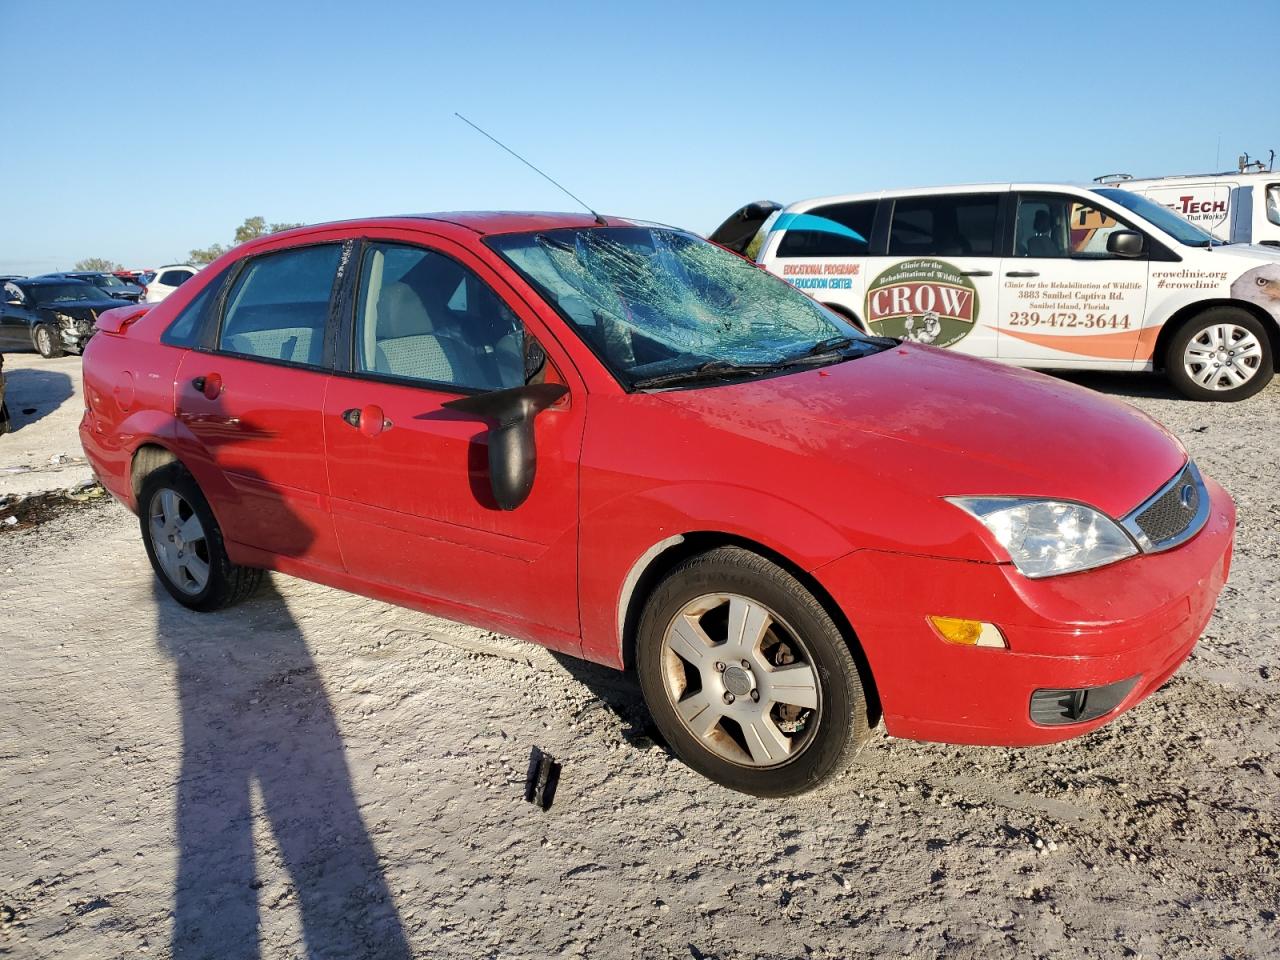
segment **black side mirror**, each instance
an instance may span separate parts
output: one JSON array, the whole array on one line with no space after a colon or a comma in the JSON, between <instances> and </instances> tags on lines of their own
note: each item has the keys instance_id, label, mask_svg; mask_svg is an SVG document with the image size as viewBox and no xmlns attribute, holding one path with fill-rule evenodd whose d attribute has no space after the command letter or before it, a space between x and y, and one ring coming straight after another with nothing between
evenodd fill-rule
<instances>
[{"instance_id":1,"label":"black side mirror","mask_svg":"<svg viewBox=\"0 0 1280 960\"><path fill-rule=\"evenodd\" d=\"M1144 238L1142 234L1131 230L1116 230L1107 236L1106 249L1108 253L1116 256L1130 258L1141 256L1145 248Z\"/></svg>"},{"instance_id":2,"label":"black side mirror","mask_svg":"<svg viewBox=\"0 0 1280 960\"><path fill-rule=\"evenodd\" d=\"M499 508L505 511L514 510L526 500L532 488L536 472L536 447L533 427L536 416L569 392L565 384L541 383L506 389L445 402L442 407L497 421L488 432L488 464L492 491Z\"/></svg>"}]
</instances>

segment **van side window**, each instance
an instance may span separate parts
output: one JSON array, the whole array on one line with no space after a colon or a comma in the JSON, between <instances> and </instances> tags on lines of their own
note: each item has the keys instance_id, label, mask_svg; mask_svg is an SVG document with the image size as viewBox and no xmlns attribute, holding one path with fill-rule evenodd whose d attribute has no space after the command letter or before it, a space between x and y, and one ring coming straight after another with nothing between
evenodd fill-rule
<instances>
[{"instance_id":1,"label":"van side window","mask_svg":"<svg viewBox=\"0 0 1280 960\"><path fill-rule=\"evenodd\" d=\"M1000 196L994 194L907 197L895 200L890 229L888 252L890 256L994 256L997 248L997 225Z\"/></svg>"},{"instance_id":2,"label":"van side window","mask_svg":"<svg viewBox=\"0 0 1280 960\"><path fill-rule=\"evenodd\" d=\"M1112 232L1131 229L1106 211L1097 209L1079 198L1059 195L1021 195L1019 199L1015 226L1014 255L1020 257L1044 258L1103 259L1114 258L1107 251L1107 239Z\"/></svg>"},{"instance_id":3,"label":"van side window","mask_svg":"<svg viewBox=\"0 0 1280 960\"><path fill-rule=\"evenodd\" d=\"M861 256L867 253L878 201L870 200L821 206L804 213L782 213L772 225L772 231L784 231L775 255L780 258L797 257L842 257Z\"/></svg>"},{"instance_id":4,"label":"van side window","mask_svg":"<svg viewBox=\"0 0 1280 960\"><path fill-rule=\"evenodd\" d=\"M315 366L322 364L324 335L341 248L338 243L292 249L252 258L237 278L228 295L219 341L220 350L247 356Z\"/></svg>"},{"instance_id":5,"label":"van side window","mask_svg":"<svg viewBox=\"0 0 1280 960\"><path fill-rule=\"evenodd\" d=\"M1267 217L1270 222L1274 224L1280 225L1280 184L1269 184L1266 189L1266 205Z\"/></svg>"}]
</instances>

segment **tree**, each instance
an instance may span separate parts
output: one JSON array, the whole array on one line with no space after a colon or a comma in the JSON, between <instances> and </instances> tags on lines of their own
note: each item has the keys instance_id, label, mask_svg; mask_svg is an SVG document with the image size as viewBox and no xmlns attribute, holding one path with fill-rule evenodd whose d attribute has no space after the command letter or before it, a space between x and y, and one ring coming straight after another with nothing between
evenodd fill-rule
<instances>
[{"instance_id":1,"label":"tree","mask_svg":"<svg viewBox=\"0 0 1280 960\"><path fill-rule=\"evenodd\" d=\"M301 223L287 223L283 222L267 224L262 216L247 217L242 224L235 229L233 245L238 245L260 237L301 226ZM190 250L189 258L194 265L205 265L216 259L229 249L221 244L216 243L207 248Z\"/></svg>"},{"instance_id":2,"label":"tree","mask_svg":"<svg viewBox=\"0 0 1280 960\"><path fill-rule=\"evenodd\" d=\"M91 257L80 260L75 263L74 268L77 271L112 272L123 269L120 264L108 259L96 257Z\"/></svg>"}]
</instances>

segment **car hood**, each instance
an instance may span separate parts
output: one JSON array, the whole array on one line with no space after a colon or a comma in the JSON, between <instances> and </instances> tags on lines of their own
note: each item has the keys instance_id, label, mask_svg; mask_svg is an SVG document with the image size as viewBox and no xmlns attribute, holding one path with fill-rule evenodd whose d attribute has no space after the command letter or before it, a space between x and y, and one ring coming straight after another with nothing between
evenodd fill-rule
<instances>
[{"instance_id":1,"label":"car hood","mask_svg":"<svg viewBox=\"0 0 1280 960\"><path fill-rule=\"evenodd\" d=\"M924 346L904 343L879 353L830 366L716 387L669 391L657 395L691 415L775 448L780 454L802 453L802 469L830 473L833 484L860 484L851 494L891 487L896 496L908 490L927 498L970 495L1013 495L1066 499L1087 503L1115 517L1125 515L1174 475L1187 460L1182 446L1162 425L1125 403L1048 376Z\"/></svg>"},{"instance_id":2,"label":"car hood","mask_svg":"<svg viewBox=\"0 0 1280 960\"><path fill-rule=\"evenodd\" d=\"M63 313L74 316L83 317L121 306L121 301L110 297L104 297L100 299L67 301L39 305L39 309L49 313Z\"/></svg>"}]
</instances>

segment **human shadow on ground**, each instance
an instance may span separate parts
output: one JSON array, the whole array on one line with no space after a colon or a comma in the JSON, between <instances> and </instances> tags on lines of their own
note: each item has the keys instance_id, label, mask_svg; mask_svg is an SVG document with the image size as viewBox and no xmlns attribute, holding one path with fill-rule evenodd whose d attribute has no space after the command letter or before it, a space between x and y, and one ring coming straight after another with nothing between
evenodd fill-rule
<instances>
[{"instance_id":1,"label":"human shadow on ground","mask_svg":"<svg viewBox=\"0 0 1280 960\"><path fill-rule=\"evenodd\" d=\"M6 367L3 372L5 384L4 397L10 416L9 432L15 433L53 413L74 394L71 376L62 371Z\"/></svg>"},{"instance_id":2,"label":"human shadow on ground","mask_svg":"<svg viewBox=\"0 0 1280 960\"><path fill-rule=\"evenodd\" d=\"M255 864L253 787L260 798L259 832L269 828L292 884L290 891L275 891L266 909L300 909L305 946L309 958L406 958L411 955L378 858L357 803L340 733L326 692L299 626L269 580L251 602L217 614L198 614L179 606L158 581L154 584L158 642L175 663L183 742L176 806L178 861L172 932L172 955L181 958L258 958L262 882Z\"/></svg>"}]
</instances>

